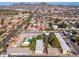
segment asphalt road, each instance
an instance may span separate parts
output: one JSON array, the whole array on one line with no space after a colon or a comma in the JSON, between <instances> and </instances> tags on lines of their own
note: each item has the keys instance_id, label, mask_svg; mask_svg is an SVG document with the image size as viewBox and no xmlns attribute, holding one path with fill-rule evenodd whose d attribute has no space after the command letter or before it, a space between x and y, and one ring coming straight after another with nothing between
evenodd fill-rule
<instances>
[{"instance_id":1,"label":"asphalt road","mask_svg":"<svg viewBox=\"0 0 79 59\"><path fill-rule=\"evenodd\" d=\"M65 40L68 44L69 42L69 44L73 49L73 50L79 57L79 47L77 46L76 45L76 44L72 42L69 38L65 38L67 39ZM69 37L69 36L68 35L68 37Z\"/></svg>"},{"instance_id":2,"label":"asphalt road","mask_svg":"<svg viewBox=\"0 0 79 59\"><path fill-rule=\"evenodd\" d=\"M79 47L75 45L72 41L69 40L70 43L77 53L79 56Z\"/></svg>"},{"instance_id":3,"label":"asphalt road","mask_svg":"<svg viewBox=\"0 0 79 59\"><path fill-rule=\"evenodd\" d=\"M10 34L5 38L4 37L3 41L0 42L0 47L2 47L3 45L3 47L8 43L10 42L12 35L13 32L16 32L18 34L19 33L17 29L13 29L15 30L12 30Z\"/></svg>"}]
</instances>

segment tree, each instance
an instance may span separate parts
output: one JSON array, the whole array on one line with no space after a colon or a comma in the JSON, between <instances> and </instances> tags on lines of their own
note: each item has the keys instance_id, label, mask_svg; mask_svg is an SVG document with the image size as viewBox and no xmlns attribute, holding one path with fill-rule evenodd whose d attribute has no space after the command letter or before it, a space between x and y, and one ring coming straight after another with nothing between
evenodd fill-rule
<instances>
[{"instance_id":1,"label":"tree","mask_svg":"<svg viewBox=\"0 0 79 59\"><path fill-rule=\"evenodd\" d=\"M53 26L52 28L53 23L51 22L49 22L49 25L50 29L48 30L53 30Z\"/></svg>"},{"instance_id":2,"label":"tree","mask_svg":"<svg viewBox=\"0 0 79 59\"><path fill-rule=\"evenodd\" d=\"M60 44L54 33L50 33L49 37L50 35L50 39L51 45L53 47L59 48L60 46Z\"/></svg>"},{"instance_id":3,"label":"tree","mask_svg":"<svg viewBox=\"0 0 79 59\"><path fill-rule=\"evenodd\" d=\"M7 31L0 31L0 35L1 35Z\"/></svg>"},{"instance_id":4,"label":"tree","mask_svg":"<svg viewBox=\"0 0 79 59\"><path fill-rule=\"evenodd\" d=\"M2 26L4 22L4 21L3 17L0 22L1 24Z\"/></svg>"},{"instance_id":5,"label":"tree","mask_svg":"<svg viewBox=\"0 0 79 59\"><path fill-rule=\"evenodd\" d=\"M44 45L45 48L49 47L48 46L48 42L49 41L45 40Z\"/></svg>"},{"instance_id":6,"label":"tree","mask_svg":"<svg viewBox=\"0 0 79 59\"><path fill-rule=\"evenodd\" d=\"M77 22L76 21L75 27L78 28L79 28L79 23Z\"/></svg>"},{"instance_id":7,"label":"tree","mask_svg":"<svg viewBox=\"0 0 79 59\"><path fill-rule=\"evenodd\" d=\"M49 27L52 27L53 24L50 22L49 23Z\"/></svg>"},{"instance_id":8,"label":"tree","mask_svg":"<svg viewBox=\"0 0 79 59\"><path fill-rule=\"evenodd\" d=\"M29 46L32 51L35 51L36 43L36 39L34 38L33 37L32 41L31 41Z\"/></svg>"},{"instance_id":9,"label":"tree","mask_svg":"<svg viewBox=\"0 0 79 59\"><path fill-rule=\"evenodd\" d=\"M58 25L58 26L62 28L66 28L68 25L63 22L62 23Z\"/></svg>"},{"instance_id":10,"label":"tree","mask_svg":"<svg viewBox=\"0 0 79 59\"><path fill-rule=\"evenodd\" d=\"M44 36L43 35L39 35L35 38L38 39L44 39Z\"/></svg>"},{"instance_id":11,"label":"tree","mask_svg":"<svg viewBox=\"0 0 79 59\"><path fill-rule=\"evenodd\" d=\"M79 36L76 36L76 41L79 46Z\"/></svg>"},{"instance_id":12,"label":"tree","mask_svg":"<svg viewBox=\"0 0 79 59\"><path fill-rule=\"evenodd\" d=\"M57 39L53 39L52 44L53 47L59 48L60 45Z\"/></svg>"},{"instance_id":13,"label":"tree","mask_svg":"<svg viewBox=\"0 0 79 59\"><path fill-rule=\"evenodd\" d=\"M12 37L13 37L17 36L17 32L12 32Z\"/></svg>"},{"instance_id":14,"label":"tree","mask_svg":"<svg viewBox=\"0 0 79 59\"><path fill-rule=\"evenodd\" d=\"M61 21L60 19L56 18L54 21L54 23L57 23Z\"/></svg>"},{"instance_id":15,"label":"tree","mask_svg":"<svg viewBox=\"0 0 79 59\"><path fill-rule=\"evenodd\" d=\"M78 33L74 30L72 30L72 34L74 34L74 35Z\"/></svg>"}]
</instances>

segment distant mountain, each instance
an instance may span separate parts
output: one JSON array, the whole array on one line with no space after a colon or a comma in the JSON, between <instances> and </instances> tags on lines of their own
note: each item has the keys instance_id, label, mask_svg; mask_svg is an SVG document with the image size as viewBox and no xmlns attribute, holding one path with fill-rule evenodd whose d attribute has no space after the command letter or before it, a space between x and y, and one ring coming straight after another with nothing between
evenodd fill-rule
<instances>
[{"instance_id":1,"label":"distant mountain","mask_svg":"<svg viewBox=\"0 0 79 59\"><path fill-rule=\"evenodd\" d=\"M48 7L52 8L53 7L58 7L62 8L67 7L76 7L74 8L78 7L79 7L79 6L66 6L59 4L61 5L57 5L51 4L53 5L49 4L45 3L46 2L42 2L38 4L31 4L27 3L29 4L21 3L16 4L16 3L11 5L5 6L0 6L0 9L6 8L13 9L17 9L21 8L22 9L31 8L40 7L38 8Z\"/></svg>"}]
</instances>

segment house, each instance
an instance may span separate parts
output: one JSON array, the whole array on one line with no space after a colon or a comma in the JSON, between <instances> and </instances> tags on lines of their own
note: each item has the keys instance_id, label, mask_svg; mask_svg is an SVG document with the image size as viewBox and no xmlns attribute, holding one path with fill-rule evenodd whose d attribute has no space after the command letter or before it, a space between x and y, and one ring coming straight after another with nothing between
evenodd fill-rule
<instances>
[{"instance_id":1,"label":"house","mask_svg":"<svg viewBox=\"0 0 79 59\"><path fill-rule=\"evenodd\" d=\"M54 30L58 29L58 26L56 25L54 25L52 26Z\"/></svg>"}]
</instances>

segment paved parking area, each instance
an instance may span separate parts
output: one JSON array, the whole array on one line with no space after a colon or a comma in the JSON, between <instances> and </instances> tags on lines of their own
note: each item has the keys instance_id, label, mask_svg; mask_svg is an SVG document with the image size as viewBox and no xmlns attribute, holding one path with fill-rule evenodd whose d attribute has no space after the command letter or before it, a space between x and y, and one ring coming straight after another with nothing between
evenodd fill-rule
<instances>
[{"instance_id":1,"label":"paved parking area","mask_svg":"<svg viewBox=\"0 0 79 59\"><path fill-rule=\"evenodd\" d=\"M32 52L28 47L26 48L21 47L15 48L11 48L13 47L7 49L7 54L10 55L31 55L32 53Z\"/></svg>"}]
</instances>

